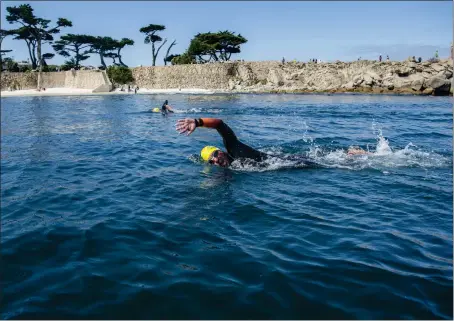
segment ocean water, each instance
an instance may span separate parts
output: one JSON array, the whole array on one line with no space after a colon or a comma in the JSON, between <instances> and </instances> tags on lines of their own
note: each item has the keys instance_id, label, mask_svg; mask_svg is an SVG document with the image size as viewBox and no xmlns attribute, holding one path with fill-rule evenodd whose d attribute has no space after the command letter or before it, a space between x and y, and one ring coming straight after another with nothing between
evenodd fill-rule
<instances>
[{"instance_id":1,"label":"ocean water","mask_svg":"<svg viewBox=\"0 0 454 321\"><path fill-rule=\"evenodd\" d=\"M1 98L1 189L2 319L238 319L453 319L453 223L452 98L350 95L119 95L109 96ZM196 155L207 144L222 147L222 141L215 130L199 128L189 137L175 132L175 120L185 118L213 117L224 119L242 141L263 151L285 158L291 155L309 155L322 166L315 168L297 166L290 160L271 159L264 167L244 166L223 169L203 164ZM165 117L148 111L166 99L178 112ZM346 155L346 148L355 144L373 153L354 157Z\"/></svg>"}]
</instances>

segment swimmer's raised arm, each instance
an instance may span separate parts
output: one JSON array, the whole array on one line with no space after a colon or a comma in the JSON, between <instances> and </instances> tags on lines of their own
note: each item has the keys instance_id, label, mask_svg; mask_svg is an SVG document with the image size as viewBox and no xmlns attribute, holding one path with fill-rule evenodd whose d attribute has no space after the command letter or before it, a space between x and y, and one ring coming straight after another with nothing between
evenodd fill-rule
<instances>
[{"instance_id":1,"label":"swimmer's raised arm","mask_svg":"<svg viewBox=\"0 0 454 321\"><path fill-rule=\"evenodd\" d=\"M186 135L190 135L197 127L203 127L216 129L222 137L226 143L230 142L233 140L238 140L231 128L220 119L214 118L208 118L190 119L189 118L185 119L177 120L176 129L181 134L186 133Z\"/></svg>"}]
</instances>

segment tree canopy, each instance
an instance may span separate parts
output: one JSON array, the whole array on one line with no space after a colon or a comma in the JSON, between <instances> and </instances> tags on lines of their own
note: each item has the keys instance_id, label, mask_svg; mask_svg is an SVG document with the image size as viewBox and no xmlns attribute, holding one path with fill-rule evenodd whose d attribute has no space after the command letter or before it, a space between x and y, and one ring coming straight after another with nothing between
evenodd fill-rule
<instances>
[{"instance_id":1,"label":"tree canopy","mask_svg":"<svg viewBox=\"0 0 454 321\"><path fill-rule=\"evenodd\" d=\"M149 26L143 27L139 30L140 32L145 34L146 35L144 41L145 45L151 43L152 45L152 66L155 66L157 57L161 48L167 42L166 38L163 42L163 38L156 34L157 32L165 30L165 26L163 25L150 24ZM162 43L157 49L154 44L158 42L162 42Z\"/></svg>"},{"instance_id":2,"label":"tree canopy","mask_svg":"<svg viewBox=\"0 0 454 321\"><path fill-rule=\"evenodd\" d=\"M123 63L122 59L121 58L121 50L127 45L131 46L134 45L134 41L132 39L126 38L122 38L121 40L116 42L117 56L119 60L120 65L127 67L127 65Z\"/></svg>"},{"instance_id":3,"label":"tree canopy","mask_svg":"<svg viewBox=\"0 0 454 321\"><path fill-rule=\"evenodd\" d=\"M53 49L59 54L66 58L71 57L70 51L74 54L74 68L79 70L80 66L80 62L89 58L88 53L90 53L89 49L94 39L94 36L75 34L62 35L59 41L54 42Z\"/></svg>"},{"instance_id":4,"label":"tree canopy","mask_svg":"<svg viewBox=\"0 0 454 321\"><path fill-rule=\"evenodd\" d=\"M16 23L22 25L36 42L36 46L39 66L38 83L38 88L40 88L42 68L43 66L43 58L41 52L41 47L43 42L53 40L53 35L59 33L62 27L72 27L72 22L64 18L58 18L56 25L52 27L48 27L52 20L49 20L35 16L33 12L33 8L28 4L23 4L16 7L6 7L8 13L5 19L11 24Z\"/></svg>"},{"instance_id":5,"label":"tree canopy","mask_svg":"<svg viewBox=\"0 0 454 321\"><path fill-rule=\"evenodd\" d=\"M235 35L236 34L227 30L214 33L209 32L207 33L198 33L191 41L187 53L188 55L196 57L199 62L220 61L226 61L230 60L232 54L241 53L240 46L248 41L241 34Z\"/></svg>"},{"instance_id":6,"label":"tree canopy","mask_svg":"<svg viewBox=\"0 0 454 321\"><path fill-rule=\"evenodd\" d=\"M4 54L13 51L11 50L7 50L1 49L2 47L2 43L4 38L13 34L11 30L8 30L0 29L0 66L2 63L2 58Z\"/></svg>"},{"instance_id":7,"label":"tree canopy","mask_svg":"<svg viewBox=\"0 0 454 321\"><path fill-rule=\"evenodd\" d=\"M110 37L93 37L91 38L90 47L90 53L96 53L100 55L100 57L101 65L105 68L107 68L106 64L104 60L104 57L109 57L108 53L115 49L118 43L119 42Z\"/></svg>"}]
</instances>

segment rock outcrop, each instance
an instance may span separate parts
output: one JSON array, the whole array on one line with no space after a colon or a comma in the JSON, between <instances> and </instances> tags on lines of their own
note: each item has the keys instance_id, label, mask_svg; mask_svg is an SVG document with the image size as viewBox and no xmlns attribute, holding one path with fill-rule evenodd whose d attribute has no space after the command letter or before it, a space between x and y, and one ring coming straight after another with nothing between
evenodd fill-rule
<instances>
[{"instance_id":1,"label":"rock outcrop","mask_svg":"<svg viewBox=\"0 0 454 321\"><path fill-rule=\"evenodd\" d=\"M224 92L275 92L279 93L348 92L385 93L433 95L452 95L453 85L453 71L452 60L442 60L434 63L428 61L420 63L410 61L396 62L358 61L353 62L315 63L290 62L284 63L272 61L256 62L234 62L206 64L146 67L131 68L136 85L140 88L157 89L203 89ZM73 75L74 71L57 73L43 73L44 87L64 87L89 88L96 90L108 91L112 86L104 72L88 71L79 71ZM36 87L36 73L1 73L1 90L14 89L27 89Z\"/></svg>"},{"instance_id":2,"label":"rock outcrop","mask_svg":"<svg viewBox=\"0 0 454 321\"><path fill-rule=\"evenodd\" d=\"M190 88L197 88L213 90L239 92L351 92L396 93L450 95L453 73L452 60L442 60L435 63L428 62L416 63L411 61L397 62L358 61L346 63L338 61L334 63L310 63L288 62L283 64L279 62L233 62L198 65L183 65L160 67L140 67L131 69L138 86L153 89Z\"/></svg>"}]
</instances>

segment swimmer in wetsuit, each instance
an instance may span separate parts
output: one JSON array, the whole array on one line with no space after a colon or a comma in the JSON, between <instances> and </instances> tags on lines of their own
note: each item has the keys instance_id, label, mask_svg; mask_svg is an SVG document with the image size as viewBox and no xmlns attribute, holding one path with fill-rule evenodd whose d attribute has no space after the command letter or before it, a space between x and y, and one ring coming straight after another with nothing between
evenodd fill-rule
<instances>
[{"instance_id":1,"label":"swimmer in wetsuit","mask_svg":"<svg viewBox=\"0 0 454 321\"><path fill-rule=\"evenodd\" d=\"M169 105L168 104L168 100L165 100L165 101L162 106L161 109L162 114L165 115L169 112L174 113L174 112L173 108Z\"/></svg>"},{"instance_id":2,"label":"swimmer in wetsuit","mask_svg":"<svg viewBox=\"0 0 454 321\"><path fill-rule=\"evenodd\" d=\"M220 119L212 118L200 118L198 119L182 119L177 121L176 130L181 134L186 133L186 135L190 135L197 127L203 127L216 129L223 139L223 142L227 152L225 152L214 146L207 146L202 149L200 154L203 160L208 162L211 164L223 167L228 167L235 159L246 160L251 160L259 163L271 157L275 157L259 151L239 141L232 129ZM298 162L294 165L306 165L317 166L317 164L306 157L302 155L294 155L288 159Z\"/></svg>"}]
</instances>

